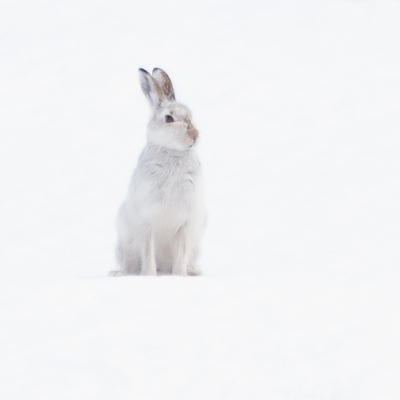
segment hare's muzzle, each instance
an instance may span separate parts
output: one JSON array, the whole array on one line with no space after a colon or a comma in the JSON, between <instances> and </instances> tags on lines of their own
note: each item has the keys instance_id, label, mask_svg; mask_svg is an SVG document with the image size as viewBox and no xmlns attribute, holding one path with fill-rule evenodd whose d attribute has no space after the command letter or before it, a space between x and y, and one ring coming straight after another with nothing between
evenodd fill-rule
<instances>
[{"instance_id":1,"label":"hare's muzzle","mask_svg":"<svg viewBox=\"0 0 400 400\"><path fill-rule=\"evenodd\" d=\"M190 138L194 141L196 141L196 140L198 136L198 132L195 128L191 128L193 129L188 130L188 134Z\"/></svg>"},{"instance_id":2,"label":"hare's muzzle","mask_svg":"<svg viewBox=\"0 0 400 400\"><path fill-rule=\"evenodd\" d=\"M188 121L188 128L187 133L188 131L188 136L194 141L196 141L197 138L199 133L198 132L196 128L194 127L190 121Z\"/></svg>"}]
</instances>

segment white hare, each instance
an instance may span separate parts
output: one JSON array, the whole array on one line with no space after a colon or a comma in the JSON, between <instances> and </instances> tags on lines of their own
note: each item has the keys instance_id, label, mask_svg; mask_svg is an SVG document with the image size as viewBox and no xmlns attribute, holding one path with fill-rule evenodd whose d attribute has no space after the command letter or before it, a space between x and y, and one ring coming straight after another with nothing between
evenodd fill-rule
<instances>
[{"instance_id":1,"label":"white hare","mask_svg":"<svg viewBox=\"0 0 400 400\"><path fill-rule=\"evenodd\" d=\"M147 143L141 154L131 181L127 197L119 211L117 223L118 239L116 254L121 270L110 272L114 276L134 274L151 275L161 274L190 275L200 275L196 262L199 250L199 244L205 225L206 216L202 195L201 170L195 147L198 137L198 132L191 122L192 116L189 109L176 101L171 80L163 70L155 68L151 75L143 69L139 69L141 89L151 105L152 113L147 130Z\"/></svg>"}]
</instances>

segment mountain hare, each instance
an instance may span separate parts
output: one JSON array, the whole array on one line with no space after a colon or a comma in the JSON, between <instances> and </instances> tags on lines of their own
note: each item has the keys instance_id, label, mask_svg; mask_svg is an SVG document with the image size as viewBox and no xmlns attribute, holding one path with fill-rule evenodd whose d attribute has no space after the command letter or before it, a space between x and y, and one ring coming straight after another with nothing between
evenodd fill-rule
<instances>
[{"instance_id":1,"label":"mountain hare","mask_svg":"<svg viewBox=\"0 0 400 400\"><path fill-rule=\"evenodd\" d=\"M198 132L192 122L192 115L189 109L176 101L171 80L163 70L155 68L151 75L143 69L139 69L140 85L151 106L152 112L147 129L147 143L142 152L130 183L127 198L120 208L117 221L118 241L115 253L120 267L120 271L111 271L109 275L116 276L134 274L149 275L164 274L185 275L199 275L200 272L196 264L199 248L199 244L205 225L206 216L202 196L201 169L195 149L198 137Z\"/></svg>"}]
</instances>

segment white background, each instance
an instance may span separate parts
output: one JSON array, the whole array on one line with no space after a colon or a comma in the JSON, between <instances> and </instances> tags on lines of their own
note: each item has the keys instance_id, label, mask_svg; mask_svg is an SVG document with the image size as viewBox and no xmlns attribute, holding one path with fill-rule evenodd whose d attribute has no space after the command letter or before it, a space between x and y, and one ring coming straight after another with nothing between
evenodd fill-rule
<instances>
[{"instance_id":1,"label":"white background","mask_svg":"<svg viewBox=\"0 0 400 400\"><path fill-rule=\"evenodd\" d=\"M400 180L400 1L374 0L164 1L1 1L0 6L0 337L0 396L5 399L379 399L398 399L400 395L399 294ZM113 250L115 239L114 220L144 141L149 109L138 83L137 68L163 67L173 80L178 100L190 107L201 136L199 151L205 175L208 222L200 263L204 276L197 278L107 278L108 271L115 268Z\"/></svg>"}]
</instances>

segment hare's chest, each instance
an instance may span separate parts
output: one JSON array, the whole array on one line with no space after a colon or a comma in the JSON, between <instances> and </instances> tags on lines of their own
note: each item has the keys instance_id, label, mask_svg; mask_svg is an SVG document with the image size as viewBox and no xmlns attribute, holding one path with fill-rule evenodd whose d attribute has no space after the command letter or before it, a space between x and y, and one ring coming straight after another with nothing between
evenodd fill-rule
<instances>
[{"instance_id":1,"label":"hare's chest","mask_svg":"<svg viewBox=\"0 0 400 400\"><path fill-rule=\"evenodd\" d=\"M188 220L189 220L196 209L196 200L195 177L190 174L177 174L165 176L161 174L151 183L145 205L144 206L148 218L151 222L152 226L157 226L161 233L166 235L170 230L175 231Z\"/></svg>"},{"instance_id":2,"label":"hare's chest","mask_svg":"<svg viewBox=\"0 0 400 400\"><path fill-rule=\"evenodd\" d=\"M151 196L159 200L164 203L169 202L179 203L188 201L196 190L197 174L198 171L196 165L192 165L179 158L174 158L170 158L165 160L158 160L148 165L146 180L151 192Z\"/></svg>"},{"instance_id":3,"label":"hare's chest","mask_svg":"<svg viewBox=\"0 0 400 400\"><path fill-rule=\"evenodd\" d=\"M159 199L161 204L180 207L188 206L194 200L196 189L196 175L191 171L177 171L174 173L161 173L157 176L155 174L155 180L152 186L154 198Z\"/></svg>"}]
</instances>

